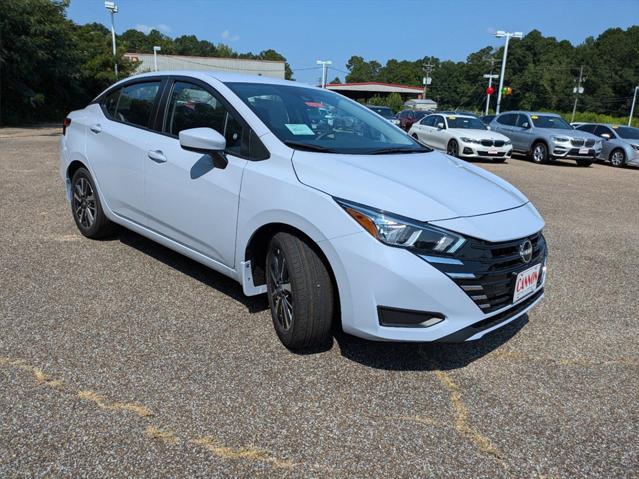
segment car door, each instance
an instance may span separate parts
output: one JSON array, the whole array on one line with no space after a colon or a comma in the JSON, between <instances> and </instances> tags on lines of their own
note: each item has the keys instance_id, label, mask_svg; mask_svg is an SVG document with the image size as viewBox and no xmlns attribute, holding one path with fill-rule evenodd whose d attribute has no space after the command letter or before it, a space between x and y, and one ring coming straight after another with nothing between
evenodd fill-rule
<instances>
[{"instance_id":1,"label":"car door","mask_svg":"<svg viewBox=\"0 0 639 479\"><path fill-rule=\"evenodd\" d=\"M512 128L516 122L517 114L505 113L500 115L499 115L491 122L491 126L493 130L505 135L510 138L512 133Z\"/></svg>"},{"instance_id":2,"label":"car door","mask_svg":"<svg viewBox=\"0 0 639 479\"><path fill-rule=\"evenodd\" d=\"M510 133L510 137L513 144L513 148L519 151L528 151L531 149L532 139L532 123L527 114L516 114L515 124L511 126Z\"/></svg>"},{"instance_id":3,"label":"car door","mask_svg":"<svg viewBox=\"0 0 639 479\"><path fill-rule=\"evenodd\" d=\"M447 149L448 140L450 136L449 132L447 130L446 122L445 118L441 115L435 115L431 138L432 146L438 149L445 150Z\"/></svg>"},{"instance_id":4,"label":"car door","mask_svg":"<svg viewBox=\"0 0 639 479\"><path fill-rule=\"evenodd\" d=\"M88 123L87 140L87 156L103 198L109 208L119 216L140 224L146 224L146 216L144 212L144 181L145 151L142 146L144 139L154 135L149 128L153 120L159 102L162 80L158 78L130 83L109 92L93 107L96 111L93 119Z\"/></svg>"},{"instance_id":5,"label":"car door","mask_svg":"<svg viewBox=\"0 0 639 479\"><path fill-rule=\"evenodd\" d=\"M430 129L432 124L432 117L427 116L422 119L414 124L412 128L414 132L417 136L420 141L430 146L429 138L431 133Z\"/></svg>"},{"instance_id":6,"label":"car door","mask_svg":"<svg viewBox=\"0 0 639 479\"><path fill-rule=\"evenodd\" d=\"M161 132L146 144L145 206L149 219L149 227L165 236L231 268L235 267L235 234L242 175L247 162L248 136L250 132L239 116L219 94L206 84L196 80L178 77L167 90ZM197 127L210 127L224 135L227 141L225 156L229 163L225 167L215 163L210 155L182 149L178 138L179 131Z\"/></svg>"},{"instance_id":7,"label":"car door","mask_svg":"<svg viewBox=\"0 0 639 479\"><path fill-rule=\"evenodd\" d=\"M612 150L615 146L615 142L609 140L615 140L617 137L613 130L603 125L597 125L593 132L589 131L598 137L602 138L602 149L599 158L604 159L608 159Z\"/></svg>"}]
</instances>

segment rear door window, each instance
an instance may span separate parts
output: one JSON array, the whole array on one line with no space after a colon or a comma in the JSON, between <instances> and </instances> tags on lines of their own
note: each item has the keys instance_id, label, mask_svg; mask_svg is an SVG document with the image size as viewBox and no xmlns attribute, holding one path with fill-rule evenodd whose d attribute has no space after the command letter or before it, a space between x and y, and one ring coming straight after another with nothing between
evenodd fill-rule
<instances>
[{"instance_id":1,"label":"rear door window","mask_svg":"<svg viewBox=\"0 0 639 479\"><path fill-rule=\"evenodd\" d=\"M577 128L577 130L589 132L587 133L594 133L596 126L597 125L592 125L588 124L586 125L582 125Z\"/></svg>"},{"instance_id":2,"label":"rear door window","mask_svg":"<svg viewBox=\"0 0 639 479\"><path fill-rule=\"evenodd\" d=\"M497 117L496 121L501 124L503 125L510 126L514 126L516 122L517 118L517 114L505 114L498 117Z\"/></svg>"},{"instance_id":3,"label":"rear door window","mask_svg":"<svg viewBox=\"0 0 639 479\"><path fill-rule=\"evenodd\" d=\"M160 87L160 81L159 81L132 84L122 88L117 104L113 118L118 121L121 121L132 125L145 127L149 126L154 106ZM104 106L109 112L109 104Z\"/></svg>"}]
</instances>

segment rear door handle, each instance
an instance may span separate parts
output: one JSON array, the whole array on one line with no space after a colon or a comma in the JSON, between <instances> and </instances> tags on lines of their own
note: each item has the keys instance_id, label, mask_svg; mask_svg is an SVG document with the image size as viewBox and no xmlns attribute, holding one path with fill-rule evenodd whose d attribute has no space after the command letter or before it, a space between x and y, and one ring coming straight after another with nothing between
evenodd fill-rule
<instances>
[{"instance_id":1,"label":"rear door handle","mask_svg":"<svg viewBox=\"0 0 639 479\"><path fill-rule=\"evenodd\" d=\"M95 124L91 126L90 125L90 130L96 134L101 132L102 130L102 128L100 124Z\"/></svg>"},{"instance_id":2,"label":"rear door handle","mask_svg":"<svg viewBox=\"0 0 639 479\"><path fill-rule=\"evenodd\" d=\"M163 163L167 161L167 158L166 158L161 150L149 150L147 153L149 158L158 163Z\"/></svg>"}]
</instances>

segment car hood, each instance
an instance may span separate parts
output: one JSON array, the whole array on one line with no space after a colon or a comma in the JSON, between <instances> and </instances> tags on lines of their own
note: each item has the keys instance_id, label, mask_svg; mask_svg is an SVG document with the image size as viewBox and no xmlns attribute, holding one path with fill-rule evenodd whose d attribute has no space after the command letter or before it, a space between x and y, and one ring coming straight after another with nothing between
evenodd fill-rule
<instances>
[{"instance_id":1,"label":"car hood","mask_svg":"<svg viewBox=\"0 0 639 479\"><path fill-rule=\"evenodd\" d=\"M576 130L557 129L551 128L544 128L537 131L546 132L550 135L560 136L578 139L593 139L598 140L600 138L590 133L584 131Z\"/></svg>"},{"instance_id":2,"label":"car hood","mask_svg":"<svg viewBox=\"0 0 639 479\"><path fill-rule=\"evenodd\" d=\"M349 155L316 153L296 150L293 155L293 166L300 181L304 184L322 191L330 195L422 221L430 221L481 215L518 207L529 202L525 196L504 180L478 167L436 151L425 153L377 155Z\"/></svg>"},{"instance_id":3,"label":"car hood","mask_svg":"<svg viewBox=\"0 0 639 479\"><path fill-rule=\"evenodd\" d=\"M456 128L450 128L450 133L458 137L465 137L477 140L485 139L506 141L510 139L502 134L495 131L489 130L472 129Z\"/></svg>"}]
</instances>

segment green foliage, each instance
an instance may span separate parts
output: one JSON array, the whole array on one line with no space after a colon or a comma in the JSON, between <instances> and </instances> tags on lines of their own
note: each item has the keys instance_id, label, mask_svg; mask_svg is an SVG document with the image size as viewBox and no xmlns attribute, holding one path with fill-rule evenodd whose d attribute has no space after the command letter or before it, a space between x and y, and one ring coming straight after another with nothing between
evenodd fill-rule
<instances>
[{"instance_id":1,"label":"green foliage","mask_svg":"<svg viewBox=\"0 0 639 479\"><path fill-rule=\"evenodd\" d=\"M69 0L2 0L0 11L0 124L14 124L56 120L60 121L68 111L84 106L115 80L111 32L103 25L96 23L78 25L66 18L66 10L69 4ZM121 56L125 51L152 52L152 47L158 45L162 47L162 53L171 54L244 58L267 60L286 61L284 57L274 50L265 50L257 54L236 52L227 45L220 44L216 45L191 35L186 35L173 39L156 30L147 34L134 30L129 30L116 37L117 50L116 57L120 79L133 73L135 65ZM285 62L286 78L292 78L292 72L289 64Z\"/></svg>"},{"instance_id":2,"label":"green foliage","mask_svg":"<svg viewBox=\"0 0 639 479\"><path fill-rule=\"evenodd\" d=\"M386 96L382 96L376 95L362 103L364 103L371 105L384 106L388 106L396 113L402 110L404 102L400 94L398 93L392 93Z\"/></svg>"},{"instance_id":3,"label":"green foliage","mask_svg":"<svg viewBox=\"0 0 639 479\"><path fill-rule=\"evenodd\" d=\"M617 117L608 115L589 112L576 112L574 121L577 122L602 123L606 123L622 125L628 125L628 116L622 117ZM572 112L567 113L561 113L562 117L567 121L570 122L572 117ZM639 118L635 116L632 122L632 126L639 127Z\"/></svg>"},{"instance_id":4,"label":"green foliage","mask_svg":"<svg viewBox=\"0 0 639 479\"><path fill-rule=\"evenodd\" d=\"M530 31L523 39L510 41L505 81L505 86L513 87L513 94L502 98L501 111L512 109L563 111L571 111L574 100L572 91L579 73L579 67L583 64L585 81L582 85L586 91L579 99L580 109L621 117L629 111L634 86L639 84L639 26L632 26L626 30L615 28L607 30L596 38L589 37L581 44L575 47L567 41L559 41L552 37L545 37L537 30ZM432 83L428 88L427 96L436 100L441 108L483 111L487 83L482 74L491 72L491 59L495 59L493 73L499 73L504 47L494 50L490 47L485 47L469 55L465 62L442 61L438 58L426 57L413 61L390 59L384 66L375 60L367 61L359 56L354 56L346 63L349 73L346 77L346 82L359 82L376 81L414 85L420 85L424 74L424 65L428 63L434 65L431 75ZM491 99L491 108L495 106L496 100L496 94Z\"/></svg>"}]
</instances>

